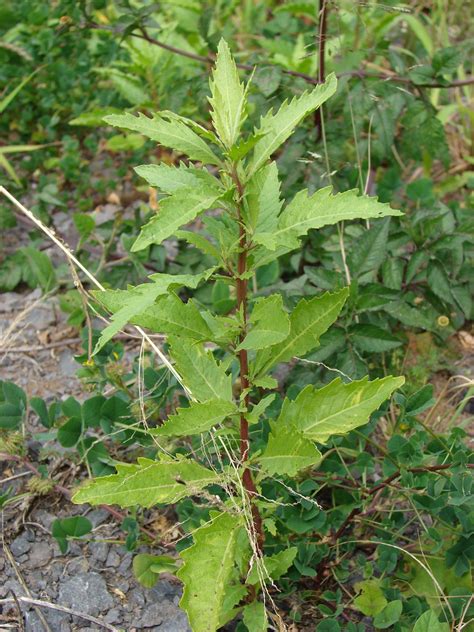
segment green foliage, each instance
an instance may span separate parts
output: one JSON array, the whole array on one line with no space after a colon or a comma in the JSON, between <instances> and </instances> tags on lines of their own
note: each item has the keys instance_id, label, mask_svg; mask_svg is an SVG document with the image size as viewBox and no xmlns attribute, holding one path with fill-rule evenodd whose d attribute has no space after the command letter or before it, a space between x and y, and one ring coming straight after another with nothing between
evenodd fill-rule
<instances>
[{"instance_id":1,"label":"green foliage","mask_svg":"<svg viewBox=\"0 0 474 632\"><path fill-rule=\"evenodd\" d=\"M241 519L228 513L222 513L212 519L210 523L201 527L193 533L194 544L181 554L184 564L177 574L185 586L180 604L187 613L192 629L198 632L212 632L220 627L221 622L226 615L229 604L226 600L226 595L232 587L232 583L237 541L237 533L241 525Z\"/></svg>"},{"instance_id":2,"label":"green foliage","mask_svg":"<svg viewBox=\"0 0 474 632\"><path fill-rule=\"evenodd\" d=\"M325 67L341 77L337 87L333 73L320 87L306 89L318 72L315 43L318 15L311 3L161 3L139 7L126 2L37 2L18 1L2 7L0 83L13 87L14 103L2 114L3 160L7 157L18 186L35 187L34 211L48 224L71 212L78 237L76 255L109 287L129 287L94 295L112 319L100 336L93 332L94 358L89 358L86 339L78 373L93 394L84 402L47 403L1 383L0 396L0 452L21 455L35 414L46 431L33 435L49 449L58 441L72 461L83 461L96 479L83 488L95 504L102 489L124 503L142 496L133 478L145 483L145 502L172 502L186 537L177 547L192 557L184 587L195 630L210 623L199 599L211 600L215 627L241 615L238 629L263 630L269 626L259 593L266 582L281 611L296 625L328 630L362 632L366 627L447 630L473 618L466 595L472 593L472 455L466 445L461 403L445 436L448 416L425 382L451 352L450 336L472 319L472 235L471 205L469 87L431 90L425 86L470 78L462 9L438 5L410 13L380 4L329 3ZM0 262L0 289L62 288L67 276L41 250L37 232L31 232L31 246L8 246ZM209 584L200 532L216 523L216 505L223 519L239 517L248 529L237 528L225 594ZM147 353L128 368L121 343L111 341L130 322L162 336L193 401L185 404L180 387ZM143 200L149 185L158 189L157 203L122 202L104 223L100 211L110 191L129 194L129 165L134 164ZM135 557L136 576L152 586L161 572L175 571L175 563L160 556L140 554ZM140 39L144 29L159 41L205 58L219 52L208 92L203 79L205 65ZM238 424L242 414L250 425L249 466L258 494L246 494ZM261 514L266 540L261 568L249 544L249 525L255 509ZM74 327L84 321L80 294L73 290L59 298ZM140 544L140 509L131 503L133 514L123 524L128 551ZM452 605L454 619L440 623L439 597L431 572ZM256 69L247 85L240 80L251 73L238 71L222 35L235 44L239 62ZM383 403L402 382L388 374L408 373L408 385L388 410ZM248 270L239 275L239 228L244 227ZM249 282L247 315L238 304L237 280ZM250 386L243 388L238 354L248 352ZM132 466L117 465L130 450L149 459ZM361 575L366 579L352 607L340 614ZM15 227L14 213L1 207L0 226ZM408 544L431 573L401 551ZM324 102L324 127L311 112ZM187 587L201 577L197 601ZM104 117L124 135L100 127ZM82 28L95 21L112 28ZM430 350L420 351L422 338Z\"/></svg>"},{"instance_id":3,"label":"green foliage","mask_svg":"<svg viewBox=\"0 0 474 632\"><path fill-rule=\"evenodd\" d=\"M147 588L152 588L158 580L161 573L170 573L172 574L176 572L176 564L174 558L167 556L158 556L141 553L136 555L133 560L133 571L136 578L141 584Z\"/></svg>"},{"instance_id":4,"label":"green foliage","mask_svg":"<svg viewBox=\"0 0 474 632\"><path fill-rule=\"evenodd\" d=\"M86 518L82 516L73 517L55 520L52 525L52 534L59 546L62 553L65 554L68 549L68 544L70 539L76 539L88 534L92 531L92 523Z\"/></svg>"},{"instance_id":5,"label":"green foliage","mask_svg":"<svg viewBox=\"0 0 474 632\"><path fill-rule=\"evenodd\" d=\"M238 435L244 445L247 423L257 424L277 394L261 397L253 384L267 380L273 366L312 351L342 310L349 293L347 288L300 301L288 315L280 294L257 298L248 315L248 282L268 252L277 245L289 250L298 246L298 238L312 228L344 219L396 214L390 207L368 199L357 205L352 194L335 197L338 212L333 207L321 225L315 197L308 198L301 213L292 201L282 212L281 232L287 231L290 239L278 237L275 245L257 239L259 226L274 224L280 205L278 190L266 188L266 180L277 181L277 168L266 164L271 155L290 135L299 121L335 92L335 78L263 118L257 134L264 136L248 149L249 156L232 157L232 150L241 140L239 132L247 105L247 89L242 87L226 43L221 41L211 85L212 116L216 137L186 119L167 113L156 115L151 119L129 115L107 117L107 122L140 132L201 162L221 165L220 184L207 186L207 176L197 178L198 166L171 173L168 169L144 171L165 185L169 195L161 202L159 214L144 226L132 250L157 245L202 212L218 206L221 214L207 225L220 246L211 269L194 277L154 275L151 282L123 292L110 291L96 295L115 316L96 347L96 354L113 334L130 321L167 335L171 356L182 381L193 400L188 408L180 408L162 426L150 433L153 437L200 436L203 446L210 438L218 455L216 425L225 424L221 439ZM185 565L176 573L185 585L181 606L186 610L193 630L212 632L236 615L246 591L238 579L255 565L259 589L288 571L298 549L288 549L262 559L263 532L260 514L265 505L254 499L254 483L247 467L248 449L243 453L243 463L236 467L232 444L227 445L224 439L222 456L210 468L202 464L195 451L193 458L167 453L156 459L139 458L137 465L116 464L116 474L87 481L74 493L74 503L108 503L128 507L175 503L184 498L197 495L207 499L206 488L235 489L235 493L224 492L223 511L193 532L193 544L180 553ZM403 382L403 378L390 378L342 384L339 379L321 390L304 390L292 404L287 399L262 451L253 453L250 461L262 480L276 475L290 477L319 463L323 457L313 441L324 443L333 435L342 434L368 422L370 416ZM221 282L226 270L237 294L236 311L224 318L203 311L191 300L186 303L170 291L177 286L197 287L201 281ZM244 619L251 630L264 629L267 617L260 601L244 609ZM62 428L64 446L79 441L81 422L79 410ZM154 572L149 558L139 558L141 580L152 583ZM225 159L215 159L204 138L224 147ZM220 358L203 343L216 341L220 347ZM251 258L252 246L259 244L256 256ZM244 200L247 183L251 192L248 200ZM204 185L188 184L195 177ZM253 549L254 560L249 567L249 556ZM240 377L233 381L232 370ZM230 511L234 504L239 514Z\"/></svg>"}]
</instances>

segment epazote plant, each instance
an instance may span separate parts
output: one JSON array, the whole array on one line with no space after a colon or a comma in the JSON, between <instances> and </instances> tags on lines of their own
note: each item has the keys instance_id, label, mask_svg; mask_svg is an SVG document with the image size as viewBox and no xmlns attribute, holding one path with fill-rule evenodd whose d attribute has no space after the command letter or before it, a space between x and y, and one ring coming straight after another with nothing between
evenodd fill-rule
<instances>
[{"instance_id":1,"label":"epazote plant","mask_svg":"<svg viewBox=\"0 0 474 632\"><path fill-rule=\"evenodd\" d=\"M353 190L334 195L328 186L311 195L301 190L286 206L281 199L277 165L270 159L303 118L321 106L336 90L335 77L263 116L255 131L244 134L241 129L246 118L248 86L242 86L227 44L221 41L210 85L213 131L166 110L153 116L111 115L104 119L110 124L140 133L200 164L144 165L135 169L148 183L166 194L157 213L142 229L134 245L135 252L175 235L198 248L215 264L198 275L151 274L149 282L127 290L111 290L95 295L113 315L97 346L97 350L128 322L166 335L177 376L190 400L188 408L179 408L161 426L149 429L158 449L156 459L141 458L136 464L118 464L116 474L85 482L74 494L75 503L116 504L125 507L175 503L186 497L199 497L213 507L208 521L193 532L193 544L180 553L181 561L177 575L185 586L181 603L195 632L213 632L241 613L248 630L267 630L267 616L278 617L266 586L283 575L292 563L297 549L291 548L266 556L264 522L276 508L259 493L264 479L296 477L301 470L317 466L323 457L316 444L325 444L331 435L346 433L364 423L404 380L399 376L345 383L338 378L319 390L309 385L294 400L286 399L269 433L262 420L278 385L271 372L280 363L310 352L341 312L349 292L348 288L299 301L291 313L285 307L281 295L259 296L253 281L258 268L299 247L300 239L310 230L344 220L377 218L401 213ZM219 281L235 289L235 309L224 316L202 309L195 300L182 301L177 290ZM216 210L204 219L205 232L196 232L179 228L211 208ZM190 437L192 448L189 457L173 447L173 438ZM171 566L159 557L149 560L151 571ZM145 578L148 568L135 568Z\"/></svg>"}]
</instances>

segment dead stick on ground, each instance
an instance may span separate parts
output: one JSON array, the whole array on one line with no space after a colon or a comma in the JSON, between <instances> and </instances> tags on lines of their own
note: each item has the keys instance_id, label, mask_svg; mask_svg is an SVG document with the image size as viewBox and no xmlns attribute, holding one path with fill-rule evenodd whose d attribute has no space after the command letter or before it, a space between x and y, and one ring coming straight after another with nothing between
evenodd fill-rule
<instances>
[{"instance_id":1,"label":"dead stick on ground","mask_svg":"<svg viewBox=\"0 0 474 632\"><path fill-rule=\"evenodd\" d=\"M2 538L2 543L3 549L8 560L16 575L18 580L29 599L30 598L33 598L26 583L11 552L3 537ZM46 632L52 632L52 631L43 615L39 609L35 607L35 611L43 626ZM16 604L18 605L18 601L21 601L21 597L17 597L16 594L14 598Z\"/></svg>"},{"instance_id":2,"label":"dead stick on ground","mask_svg":"<svg viewBox=\"0 0 474 632\"><path fill-rule=\"evenodd\" d=\"M29 210L23 205L4 187L0 185L0 192L47 235L60 249L66 256L68 261L72 263L83 272L90 281L101 291L107 290L75 256L69 246L64 242L49 228L44 224ZM149 336L145 332L141 327L135 326L133 327L150 346L170 372L171 372L181 386L188 397L192 400L192 394L183 382L181 377L169 360Z\"/></svg>"},{"instance_id":3,"label":"dead stick on ground","mask_svg":"<svg viewBox=\"0 0 474 632\"><path fill-rule=\"evenodd\" d=\"M90 615L78 612L66 607L50 603L42 600L19 596L17 599L20 602L40 608L44 608L56 610L63 613L80 618L95 624L102 628L103 628L112 632L121 632L117 628ZM0 605L16 603L14 598L6 598L4 599L0 599Z\"/></svg>"}]
</instances>

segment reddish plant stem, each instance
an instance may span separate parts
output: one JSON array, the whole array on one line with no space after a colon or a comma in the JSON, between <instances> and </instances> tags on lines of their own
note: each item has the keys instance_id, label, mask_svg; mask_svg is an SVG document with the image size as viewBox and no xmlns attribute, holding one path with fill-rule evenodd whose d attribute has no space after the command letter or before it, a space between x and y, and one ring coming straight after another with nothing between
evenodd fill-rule
<instances>
[{"instance_id":1,"label":"reddish plant stem","mask_svg":"<svg viewBox=\"0 0 474 632\"><path fill-rule=\"evenodd\" d=\"M237 264L236 289L237 299L237 309L241 315L243 325L239 338L240 343L245 338L247 326L247 304L248 280L244 277L247 270L247 262L248 242L241 212L241 202L243 198L243 187L237 174L234 170L234 180L236 184L239 196L238 214L239 228L239 252ZM262 521L259 511L254 502L255 496L257 492L251 472L246 466L242 476L242 482L251 506L253 525L256 538L257 550L261 555L263 551L264 535ZM249 372L248 353L246 349L241 349L238 353L240 368L240 392L246 391L244 402L246 409L250 406L248 390L250 386L248 376ZM240 457L243 464L248 460L249 448L249 425L244 412L240 417Z\"/></svg>"}]
</instances>

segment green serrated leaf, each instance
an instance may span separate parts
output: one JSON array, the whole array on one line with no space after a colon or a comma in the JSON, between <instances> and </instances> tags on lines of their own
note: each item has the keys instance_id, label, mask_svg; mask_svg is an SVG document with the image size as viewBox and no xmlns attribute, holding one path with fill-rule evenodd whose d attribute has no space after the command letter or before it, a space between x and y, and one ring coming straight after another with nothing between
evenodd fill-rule
<instances>
[{"instance_id":1,"label":"green serrated leaf","mask_svg":"<svg viewBox=\"0 0 474 632\"><path fill-rule=\"evenodd\" d=\"M320 337L337 318L348 296L348 289L344 288L337 292L324 294L309 300L303 298L296 306L290 316L290 333L285 340L269 348L257 352L254 371L257 376L267 372L276 363L289 361L292 357L306 354L318 345Z\"/></svg>"},{"instance_id":2,"label":"green serrated leaf","mask_svg":"<svg viewBox=\"0 0 474 632\"><path fill-rule=\"evenodd\" d=\"M165 146L183 153L193 160L199 161L205 164L219 165L220 161L203 139L182 120L177 118L172 119L164 113L155 114L153 118L149 118L143 114L133 115L129 113L118 115L111 115L104 117L104 121L113 126L137 132Z\"/></svg>"},{"instance_id":3,"label":"green serrated leaf","mask_svg":"<svg viewBox=\"0 0 474 632\"><path fill-rule=\"evenodd\" d=\"M158 244L175 233L181 226L188 223L197 217L202 212L214 208L223 194L206 188L199 189L192 186L185 188L181 188L174 194L161 201L158 212L148 223L144 225L138 237L131 248L133 253L143 249L152 244Z\"/></svg>"},{"instance_id":4,"label":"green serrated leaf","mask_svg":"<svg viewBox=\"0 0 474 632\"><path fill-rule=\"evenodd\" d=\"M290 136L298 124L309 114L319 107L336 92L337 82L335 75L331 73L324 84L317 85L311 92L305 92L301 96L293 98L291 102L285 101L274 115L271 110L261 118L259 128L255 130L255 134L265 134L256 144L253 152L253 156L249 166L249 174L255 173Z\"/></svg>"},{"instance_id":5,"label":"green serrated leaf","mask_svg":"<svg viewBox=\"0 0 474 632\"><path fill-rule=\"evenodd\" d=\"M264 556L263 560L262 569L266 579L270 579L274 581L278 579L285 574L292 564L298 552L297 547L290 547L279 552L271 556ZM254 564L247 578L247 583L251 585L259 582L259 573L257 568Z\"/></svg>"},{"instance_id":6,"label":"green serrated leaf","mask_svg":"<svg viewBox=\"0 0 474 632\"><path fill-rule=\"evenodd\" d=\"M155 187L168 194L172 194L182 189L187 189L194 187L199 189L214 190L216 194L222 193L221 183L204 168L199 169L194 167L189 167L182 163L177 167L164 163L143 165L135 167L135 172L152 186Z\"/></svg>"},{"instance_id":7,"label":"green serrated leaf","mask_svg":"<svg viewBox=\"0 0 474 632\"><path fill-rule=\"evenodd\" d=\"M309 385L303 389L294 401L285 400L277 423L286 424L292 424L302 432L304 436L320 443L326 443L330 436L337 434L344 434L355 428L368 422L370 416L392 393L396 389L402 386L405 381L403 377L387 377L370 381L366 377L360 380L344 384L339 377L323 388L317 389Z\"/></svg>"},{"instance_id":8,"label":"green serrated leaf","mask_svg":"<svg viewBox=\"0 0 474 632\"><path fill-rule=\"evenodd\" d=\"M102 504L116 504L122 507L131 507L139 505L143 507L150 507L158 503L174 503L181 499L196 493L210 484L218 482L218 475L212 471L191 460L155 461L148 459L140 458L137 464L116 464L117 474L90 480L76 490L72 499L75 504L88 503L93 505Z\"/></svg>"},{"instance_id":9,"label":"green serrated leaf","mask_svg":"<svg viewBox=\"0 0 474 632\"><path fill-rule=\"evenodd\" d=\"M216 62L210 82L211 94L209 101L211 105L211 116L214 127L220 139L227 149L232 148L237 140L241 125L245 119L246 92L244 86L240 83L237 68L225 40L221 39L218 46Z\"/></svg>"},{"instance_id":10,"label":"green serrated leaf","mask_svg":"<svg viewBox=\"0 0 474 632\"><path fill-rule=\"evenodd\" d=\"M262 455L256 458L263 472L269 476L278 475L283 475L294 476L302 469L315 465L321 461L322 456L311 440L305 438L301 432L297 430L294 426L281 422L272 425L267 445Z\"/></svg>"},{"instance_id":11,"label":"green serrated leaf","mask_svg":"<svg viewBox=\"0 0 474 632\"><path fill-rule=\"evenodd\" d=\"M259 601L255 601L243 608L243 621L249 632L266 632L268 628L268 623L265 605Z\"/></svg>"},{"instance_id":12,"label":"green serrated leaf","mask_svg":"<svg viewBox=\"0 0 474 632\"><path fill-rule=\"evenodd\" d=\"M354 277L358 277L367 272L373 281L376 277L377 271L387 255L387 243L390 224L390 219L375 223L358 238L357 246L348 258L348 264L351 272Z\"/></svg>"},{"instance_id":13,"label":"green serrated leaf","mask_svg":"<svg viewBox=\"0 0 474 632\"><path fill-rule=\"evenodd\" d=\"M283 203L280 197L280 182L278 176L278 170L275 162L271 162L256 172L249 181L246 188L246 195L245 216L249 225L257 234L262 233L271 233L277 229L278 219Z\"/></svg>"},{"instance_id":14,"label":"green serrated leaf","mask_svg":"<svg viewBox=\"0 0 474 632\"><path fill-rule=\"evenodd\" d=\"M151 283L145 283L128 290L118 290L92 291L93 296L106 308L113 314L111 322L102 332L94 351L96 353L119 331L136 316L144 312L155 302L158 297L167 293L169 289L185 286L195 289L201 281L207 279L212 273L214 269L209 269L197 275L173 275L157 273L150 277Z\"/></svg>"},{"instance_id":15,"label":"green serrated leaf","mask_svg":"<svg viewBox=\"0 0 474 632\"><path fill-rule=\"evenodd\" d=\"M284 309L282 296L278 294L256 300L248 322L253 325L251 329L237 349L251 349L255 350L268 347L282 341L288 337L290 326L290 321L287 313Z\"/></svg>"},{"instance_id":16,"label":"green serrated leaf","mask_svg":"<svg viewBox=\"0 0 474 632\"><path fill-rule=\"evenodd\" d=\"M184 564L177 574L178 578L184 583L184 590L180 605L187 613L193 632L215 632L220 625L221 617L226 590L230 583L234 564L237 532L241 524L240 518L226 513L222 513L212 520L212 522L201 527L193 533L194 544L181 553Z\"/></svg>"},{"instance_id":17,"label":"green serrated leaf","mask_svg":"<svg viewBox=\"0 0 474 632\"><path fill-rule=\"evenodd\" d=\"M151 434L161 436L189 436L206 432L229 416L238 412L237 407L232 402L216 399L203 402L192 402L188 408L179 408L174 415L170 416L164 424L158 428L150 430Z\"/></svg>"},{"instance_id":18,"label":"green serrated leaf","mask_svg":"<svg viewBox=\"0 0 474 632\"><path fill-rule=\"evenodd\" d=\"M231 376L227 374L224 367L216 361L211 351L204 349L203 345L188 339L176 336L170 336L171 354L176 362L177 368L184 381L196 399L202 402L213 399L232 401L232 391Z\"/></svg>"},{"instance_id":19,"label":"green serrated leaf","mask_svg":"<svg viewBox=\"0 0 474 632\"><path fill-rule=\"evenodd\" d=\"M356 324L351 327L350 332L351 337L356 347L361 351L379 353L397 348L402 345L402 341L395 336L389 331L371 324Z\"/></svg>"},{"instance_id":20,"label":"green serrated leaf","mask_svg":"<svg viewBox=\"0 0 474 632\"><path fill-rule=\"evenodd\" d=\"M188 337L193 340L206 341L212 339L212 333L195 303L191 298L186 304L175 294L168 290L170 293L166 296L161 297L151 306L142 312L131 318L129 322L149 329L155 333L161 333L167 335L172 334L176 334Z\"/></svg>"},{"instance_id":21,"label":"green serrated leaf","mask_svg":"<svg viewBox=\"0 0 474 632\"><path fill-rule=\"evenodd\" d=\"M277 230L254 234L254 240L269 249L274 250L278 246L293 249L298 247L300 237L307 234L308 230L338 223L345 220L378 218L390 215L403 215L400 211L391 208L389 204L379 202L377 198L364 195L358 195L358 190L351 190L333 194L330 186L319 190L309 197L307 190L301 190L285 208L279 217Z\"/></svg>"}]
</instances>

